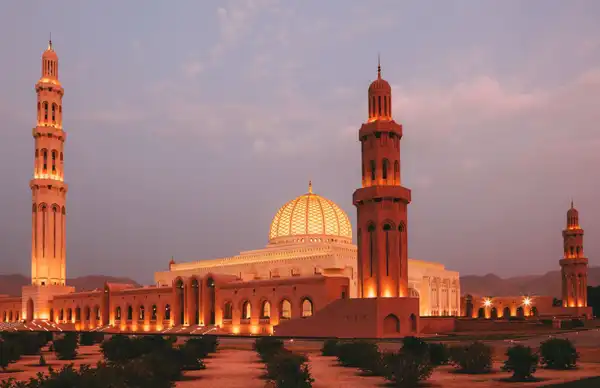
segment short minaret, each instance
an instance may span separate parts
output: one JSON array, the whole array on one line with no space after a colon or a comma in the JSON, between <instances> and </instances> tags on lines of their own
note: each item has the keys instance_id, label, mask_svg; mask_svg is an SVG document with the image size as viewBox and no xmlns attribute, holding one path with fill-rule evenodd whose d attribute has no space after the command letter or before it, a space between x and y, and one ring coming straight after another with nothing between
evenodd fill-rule
<instances>
[{"instance_id":1,"label":"short minaret","mask_svg":"<svg viewBox=\"0 0 600 388\"><path fill-rule=\"evenodd\" d=\"M67 135L63 130L63 116L62 101L64 90L59 81L58 58L50 39L47 48L42 55L41 76L35 87L37 95L37 116L36 125L32 132L35 144L35 151L33 177L30 183L32 194L32 215L31 286L23 286L23 316L26 320L39 319L53 319L53 313L49 302L54 295L72 292L74 288L66 286L66 196L68 188L64 181L64 143Z\"/></svg>"},{"instance_id":2,"label":"short minaret","mask_svg":"<svg viewBox=\"0 0 600 388\"><path fill-rule=\"evenodd\" d=\"M563 259L560 260L562 279L562 297L563 307L587 307L587 285L588 259L584 256L583 242L584 230L580 227L578 211L574 208L573 201L571 201L571 207L567 213L567 224L562 233L564 242L564 250Z\"/></svg>"},{"instance_id":3,"label":"short minaret","mask_svg":"<svg viewBox=\"0 0 600 388\"><path fill-rule=\"evenodd\" d=\"M378 64L377 79L372 82L368 90L368 121L361 126L359 131L362 153L362 187L354 191L353 202L357 209L358 277L358 298L383 297L408 297L407 212L407 206L411 200L411 191L401 185L400 160L400 146L402 135L402 126L392 119L392 105L391 86L381 77L381 66Z\"/></svg>"}]
</instances>

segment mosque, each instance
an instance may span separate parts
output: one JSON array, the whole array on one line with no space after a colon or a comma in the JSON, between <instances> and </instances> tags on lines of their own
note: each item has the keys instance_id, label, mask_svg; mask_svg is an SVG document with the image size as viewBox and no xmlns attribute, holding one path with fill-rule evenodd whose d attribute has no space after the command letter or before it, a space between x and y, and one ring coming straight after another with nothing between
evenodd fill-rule
<instances>
[{"instance_id":1,"label":"mosque","mask_svg":"<svg viewBox=\"0 0 600 388\"><path fill-rule=\"evenodd\" d=\"M6 323L43 325L49 329L101 330L107 332L148 332L264 334L311 336L387 337L419 332L421 318L472 316L479 314L489 317L490 305L479 306L477 301L461 305L459 272L448 270L440 263L408 259L407 209L412 192L401 185L400 148L403 127L392 119L392 88L381 76L381 67L368 90L368 118L358 132L362 155L362 186L352 195L358 214L357 245L353 244L351 223L347 214L332 201L314 192L310 181L307 192L285 203L276 213L270 226L268 244L262 249L242 252L237 256L177 263L171 258L168 271L155 272L155 284L151 286L107 283L102 289L78 292L66 284L66 196L69 186L64 182L63 156L66 133L63 129L62 100L64 90L59 80L58 58L51 41L42 56L42 75L35 87L37 94L37 124L32 132L35 142L34 174L30 184L32 192L32 222L31 285L25 286L20 297L0 297L0 319ZM567 232L569 245L565 245L565 257L562 261L566 307L588 309L583 285L587 278L587 259L583 257L583 233L573 212Z\"/></svg>"}]
</instances>

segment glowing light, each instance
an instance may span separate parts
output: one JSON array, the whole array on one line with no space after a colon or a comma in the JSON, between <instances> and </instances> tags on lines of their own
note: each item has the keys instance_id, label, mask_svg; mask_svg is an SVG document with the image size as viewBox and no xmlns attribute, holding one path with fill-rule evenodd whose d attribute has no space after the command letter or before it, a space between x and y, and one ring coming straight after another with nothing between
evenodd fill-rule
<instances>
[{"instance_id":1,"label":"glowing light","mask_svg":"<svg viewBox=\"0 0 600 388\"><path fill-rule=\"evenodd\" d=\"M254 325L252 326L251 327L251 334L257 334L258 332L258 326Z\"/></svg>"},{"instance_id":2,"label":"glowing light","mask_svg":"<svg viewBox=\"0 0 600 388\"><path fill-rule=\"evenodd\" d=\"M383 296L387 298L392 297L392 294L390 290L388 289L387 288L384 292L384 295Z\"/></svg>"},{"instance_id":3,"label":"glowing light","mask_svg":"<svg viewBox=\"0 0 600 388\"><path fill-rule=\"evenodd\" d=\"M491 299L488 298L484 300L484 305L485 307L489 307L493 304L492 303Z\"/></svg>"},{"instance_id":4,"label":"glowing light","mask_svg":"<svg viewBox=\"0 0 600 388\"><path fill-rule=\"evenodd\" d=\"M372 288L370 288L367 293L367 298L374 298L376 297L375 290Z\"/></svg>"},{"instance_id":5,"label":"glowing light","mask_svg":"<svg viewBox=\"0 0 600 388\"><path fill-rule=\"evenodd\" d=\"M284 237L314 235L319 235L341 237L347 239L352 239L352 233L351 224L347 214L336 204L332 201L314 193L309 192L288 202L279 209L272 221L269 235L269 239L272 240Z\"/></svg>"},{"instance_id":6,"label":"glowing light","mask_svg":"<svg viewBox=\"0 0 600 388\"><path fill-rule=\"evenodd\" d=\"M145 324L143 330L146 332L150 331L150 326L149 324Z\"/></svg>"},{"instance_id":7,"label":"glowing light","mask_svg":"<svg viewBox=\"0 0 600 388\"><path fill-rule=\"evenodd\" d=\"M523 304L526 306L530 306L531 304L531 299L529 297L525 297L523 300Z\"/></svg>"},{"instance_id":8,"label":"glowing light","mask_svg":"<svg viewBox=\"0 0 600 388\"><path fill-rule=\"evenodd\" d=\"M57 174L51 174L45 173L47 174L41 174L35 173L34 175L34 179L43 179L54 180L62 182L64 181L63 177Z\"/></svg>"},{"instance_id":9,"label":"glowing light","mask_svg":"<svg viewBox=\"0 0 600 388\"><path fill-rule=\"evenodd\" d=\"M232 330L233 334L238 334L240 333L240 329L239 326L233 326Z\"/></svg>"}]
</instances>

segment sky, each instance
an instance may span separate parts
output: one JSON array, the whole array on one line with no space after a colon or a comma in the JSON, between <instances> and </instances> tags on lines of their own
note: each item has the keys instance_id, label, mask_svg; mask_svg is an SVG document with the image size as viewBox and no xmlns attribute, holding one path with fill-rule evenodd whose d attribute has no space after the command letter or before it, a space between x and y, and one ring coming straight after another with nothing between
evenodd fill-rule
<instances>
[{"instance_id":1,"label":"sky","mask_svg":"<svg viewBox=\"0 0 600 388\"><path fill-rule=\"evenodd\" d=\"M59 76L64 87L65 177L68 184L67 269L69 277L91 274L121 275L149 284L155 271L167 270L171 255L178 262L228 256L267 245L270 222L280 206L305 192L310 179L316 192L336 202L356 222L351 193L360 185L360 148L358 130L367 117L367 86L376 77L377 55L381 55L383 77L393 86L393 118L404 126L401 152L403 185L413 190L408 219L409 257L440 262L464 275L495 273L501 276L543 273L558 269L567 210L573 197L586 235L584 245L591 266L600 265L600 27L600 2L594 0L468 1L259 0L148 2L143 0L90 2L26 0L2 3L0 11L0 117L0 175L0 272L30 275L31 219L30 215L34 144L31 132L36 116L34 85L40 75L40 59L50 32L59 60Z\"/></svg>"}]
</instances>

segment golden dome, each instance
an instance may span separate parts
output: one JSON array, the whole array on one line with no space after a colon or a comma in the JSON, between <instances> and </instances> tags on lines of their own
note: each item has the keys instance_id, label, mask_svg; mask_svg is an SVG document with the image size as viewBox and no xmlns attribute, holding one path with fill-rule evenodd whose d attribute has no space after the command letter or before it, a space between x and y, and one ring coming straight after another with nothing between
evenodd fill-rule
<instances>
[{"instance_id":1,"label":"golden dome","mask_svg":"<svg viewBox=\"0 0 600 388\"><path fill-rule=\"evenodd\" d=\"M352 228L347 214L334 202L312 192L312 185L309 181L309 191L302 195L288 202L280 208L274 217L270 227L269 242L273 244L285 242L337 242L352 243Z\"/></svg>"}]
</instances>

